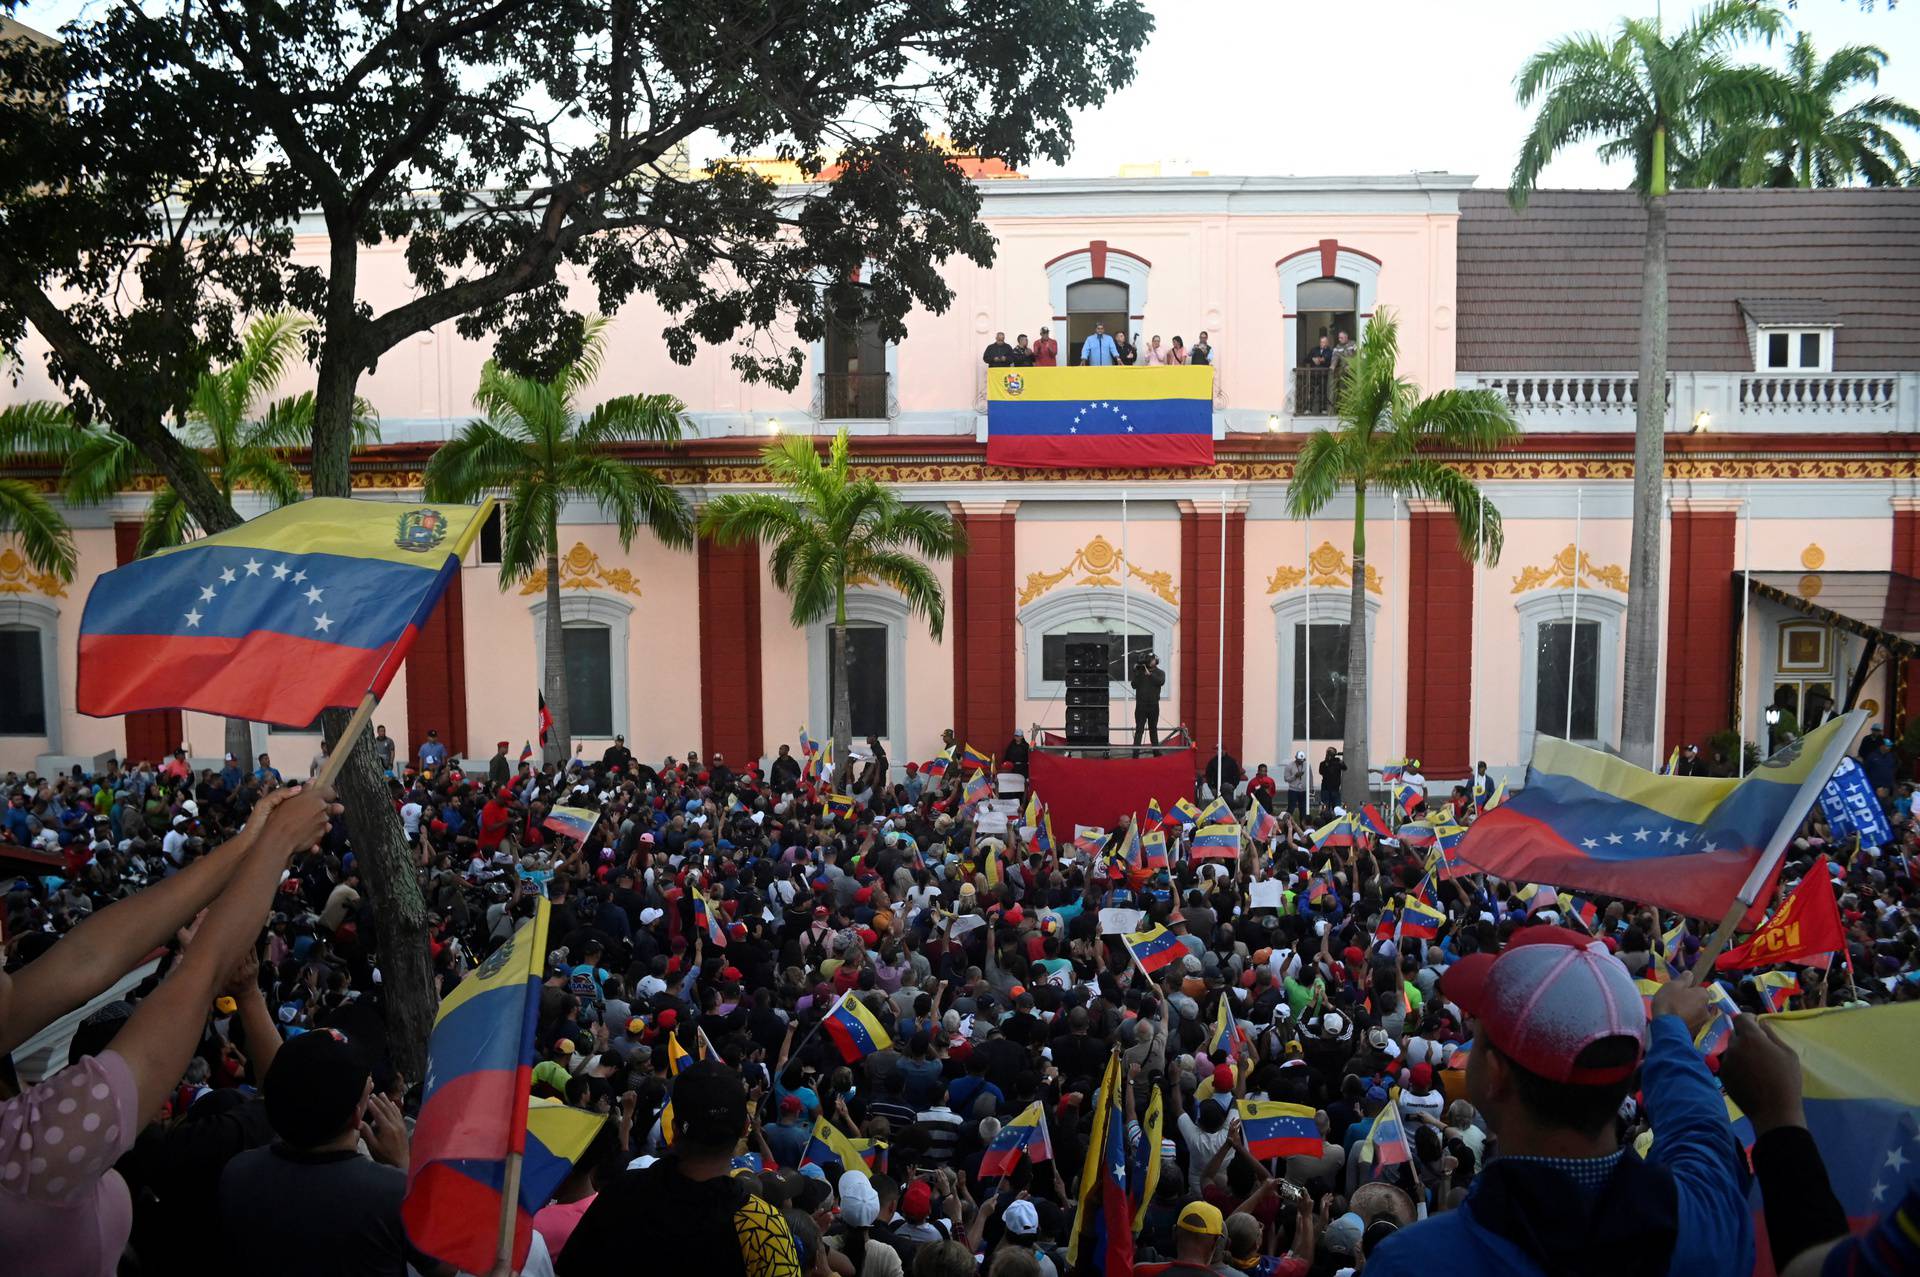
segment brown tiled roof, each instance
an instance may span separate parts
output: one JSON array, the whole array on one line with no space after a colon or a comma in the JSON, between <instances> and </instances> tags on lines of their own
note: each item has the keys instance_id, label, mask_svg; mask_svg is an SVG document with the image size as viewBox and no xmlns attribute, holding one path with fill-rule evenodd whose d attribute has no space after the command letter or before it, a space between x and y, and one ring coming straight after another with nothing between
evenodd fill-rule
<instances>
[{"instance_id":1,"label":"brown tiled roof","mask_svg":"<svg viewBox=\"0 0 1920 1277\"><path fill-rule=\"evenodd\" d=\"M1920 189L1690 191L1669 196L1670 367L1677 371L1752 371L1743 301L1778 314L1815 312L1842 326L1835 344L1836 371L1905 371L1920 368ZM1472 190L1460 195L1457 366L1462 371L1625 371L1636 366L1644 213L1637 195L1622 191L1536 192L1523 213L1514 213L1502 190Z\"/></svg>"}]
</instances>

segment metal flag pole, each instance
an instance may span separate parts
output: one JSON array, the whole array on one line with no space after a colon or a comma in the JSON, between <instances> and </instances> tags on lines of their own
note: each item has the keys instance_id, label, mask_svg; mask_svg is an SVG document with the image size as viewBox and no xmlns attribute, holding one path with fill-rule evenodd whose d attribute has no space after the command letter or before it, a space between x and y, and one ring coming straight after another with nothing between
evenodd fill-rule
<instances>
[{"instance_id":1,"label":"metal flag pole","mask_svg":"<svg viewBox=\"0 0 1920 1277\"><path fill-rule=\"evenodd\" d=\"M1573 591L1569 638L1568 665L1565 717L1563 721L1564 739L1574 739L1572 713L1574 677L1577 653L1578 617L1582 547L1583 488L1576 488L1576 516L1572 571Z\"/></svg>"},{"instance_id":2,"label":"metal flag pole","mask_svg":"<svg viewBox=\"0 0 1920 1277\"><path fill-rule=\"evenodd\" d=\"M1301 732L1308 768L1312 767L1312 738L1313 686L1311 677L1312 619L1310 521L1302 520L1303 569L1306 574L1302 581L1305 606L1305 633L1302 707L1304 722L1295 729ZM1309 794L1314 789L1309 775ZM1291 702L1291 687L1285 692Z\"/></svg>"},{"instance_id":3,"label":"metal flag pole","mask_svg":"<svg viewBox=\"0 0 1920 1277\"><path fill-rule=\"evenodd\" d=\"M1484 514L1487 497L1480 493L1480 501L1476 508L1475 556L1471 565L1470 629L1468 682L1469 700L1469 793L1470 799L1478 776L1477 715L1474 711L1474 689L1479 648L1477 630L1478 603L1480 594L1480 576L1484 551Z\"/></svg>"},{"instance_id":4,"label":"metal flag pole","mask_svg":"<svg viewBox=\"0 0 1920 1277\"><path fill-rule=\"evenodd\" d=\"M1215 785L1216 797L1225 798L1223 768L1224 742L1224 656L1227 598L1225 571L1227 536L1227 490L1222 490L1219 509L1220 529L1220 550L1218 583L1220 602L1216 674L1216 754Z\"/></svg>"},{"instance_id":5,"label":"metal flag pole","mask_svg":"<svg viewBox=\"0 0 1920 1277\"><path fill-rule=\"evenodd\" d=\"M1122 606L1121 675L1128 688L1126 695L1129 711L1136 711L1136 695L1131 682L1131 672L1133 667L1130 619L1130 591L1127 578L1131 571L1131 561L1128 551L1128 492L1123 487L1121 528L1122 538L1121 557L1122 565L1119 574Z\"/></svg>"},{"instance_id":6,"label":"metal flag pole","mask_svg":"<svg viewBox=\"0 0 1920 1277\"><path fill-rule=\"evenodd\" d=\"M1746 687L1749 643L1750 577L1751 553L1751 504L1750 491L1743 494L1742 507L1743 533L1741 609L1736 677L1739 691L1736 700L1737 753L1737 775L1744 779L1746 772L1745 707L1748 693Z\"/></svg>"},{"instance_id":7,"label":"metal flag pole","mask_svg":"<svg viewBox=\"0 0 1920 1277\"><path fill-rule=\"evenodd\" d=\"M1410 614L1406 619L1405 640L1394 632L1394 627L1389 627L1394 643L1395 692L1390 698L1390 753L1396 753L1404 765L1408 754L1401 724L1404 701L1408 641L1413 620ZM1392 496L1390 531L1390 580L1398 583L1398 535L1400 494L1396 491ZM1410 587L1405 594L1410 604L1413 597ZM1397 809L1397 803L1393 803L1389 791L1389 807ZM1399 822L1395 818L1394 823L1396 830Z\"/></svg>"}]
</instances>

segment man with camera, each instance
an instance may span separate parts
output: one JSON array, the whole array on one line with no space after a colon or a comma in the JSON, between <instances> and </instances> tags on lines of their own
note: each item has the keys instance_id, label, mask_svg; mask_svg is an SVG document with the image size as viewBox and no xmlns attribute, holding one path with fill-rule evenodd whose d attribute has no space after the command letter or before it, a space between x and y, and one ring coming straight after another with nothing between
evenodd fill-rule
<instances>
[{"instance_id":1,"label":"man with camera","mask_svg":"<svg viewBox=\"0 0 1920 1277\"><path fill-rule=\"evenodd\" d=\"M1130 681L1135 700L1135 727L1133 743L1137 752L1144 731L1147 735L1149 745L1158 748L1157 730L1160 694L1165 680L1164 672L1160 667L1157 655L1150 653L1134 664Z\"/></svg>"}]
</instances>

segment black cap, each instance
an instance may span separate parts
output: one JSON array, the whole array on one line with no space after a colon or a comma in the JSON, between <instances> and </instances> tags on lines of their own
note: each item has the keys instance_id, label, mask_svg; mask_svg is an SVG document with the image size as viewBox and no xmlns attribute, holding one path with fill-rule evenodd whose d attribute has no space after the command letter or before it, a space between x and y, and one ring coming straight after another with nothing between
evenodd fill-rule
<instances>
[{"instance_id":1,"label":"black cap","mask_svg":"<svg viewBox=\"0 0 1920 1277\"><path fill-rule=\"evenodd\" d=\"M699 1148L732 1150L746 1128L748 1115L746 1089L739 1074L716 1061L700 1061L674 1077L672 1097L675 1124L681 1137Z\"/></svg>"},{"instance_id":2,"label":"black cap","mask_svg":"<svg viewBox=\"0 0 1920 1277\"><path fill-rule=\"evenodd\" d=\"M340 1136L353 1120L371 1075L343 1034L331 1029L316 1029L292 1038L277 1051L265 1081L267 1117L275 1133L295 1148L312 1148Z\"/></svg>"}]
</instances>

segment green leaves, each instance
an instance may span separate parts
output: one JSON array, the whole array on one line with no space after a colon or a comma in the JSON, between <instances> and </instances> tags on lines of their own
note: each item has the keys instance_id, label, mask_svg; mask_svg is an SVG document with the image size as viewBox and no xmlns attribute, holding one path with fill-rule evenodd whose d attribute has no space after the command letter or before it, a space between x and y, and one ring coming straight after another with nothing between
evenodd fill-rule
<instances>
[{"instance_id":1,"label":"green leaves","mask_svg":"<svg viewBox=\"0 0 1920 1277\"><path fill-rule=\"evenodd\" d=\"M17 542L23 556L35 570L52 573L65 581L73 580L76 564L76 555L71 533L64 520L42 493L26 480L0 476L0 533L11 534Z\"/></svg>"}]
</instances>

